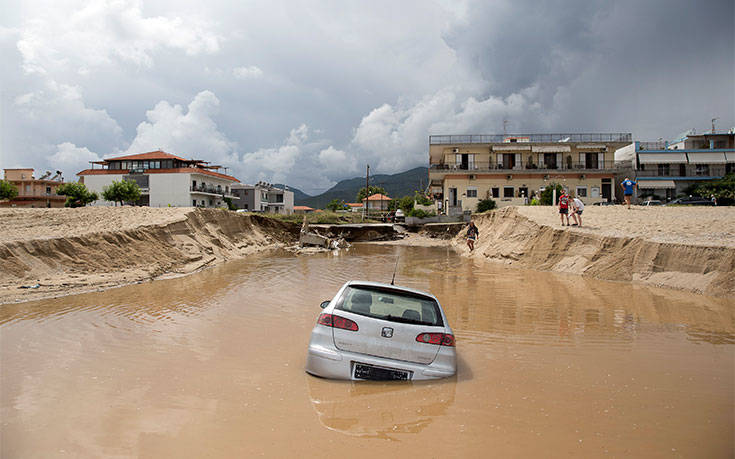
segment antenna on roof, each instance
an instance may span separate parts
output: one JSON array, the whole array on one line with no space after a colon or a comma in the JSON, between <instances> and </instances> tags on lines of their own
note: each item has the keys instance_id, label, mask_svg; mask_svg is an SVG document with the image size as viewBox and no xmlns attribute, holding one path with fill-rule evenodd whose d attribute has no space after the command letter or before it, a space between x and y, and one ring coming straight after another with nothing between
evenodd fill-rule
<instances>
[{"instance_id":1,"label":"antenna on roof","mask_svg":"<svg viewBox=\"0 0 735 459\"><path fill-rule=\"evenodd\" d=\"M398 262L399 260L399 256L396 257L396 262L394 268L393 277L392 275L391 285L394 285L395 277L397 269Z\"/></svg>"}]
</instances>

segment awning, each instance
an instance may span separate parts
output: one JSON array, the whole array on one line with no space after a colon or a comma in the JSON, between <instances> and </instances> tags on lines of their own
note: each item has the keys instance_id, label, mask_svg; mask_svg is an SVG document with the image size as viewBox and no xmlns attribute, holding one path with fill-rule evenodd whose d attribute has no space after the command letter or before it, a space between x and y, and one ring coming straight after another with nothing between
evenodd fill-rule
<instances>
[{"instance_id":1,"label":"awning","mask_svg":"<svg viewBox=\"0 0 735 459\"><path fill-rule=\"evenodd\" d=\"M638 180L637 186L642 189L674 189L675 185L673 180Z\"/></svg>"},{"instance_id":2,"label":"awning","mask_svg":"<svg viewBox=\"0 0 735 459\"><path fill-rule=\"evenodd\" d=\"M690 163L695 164L724 164L727 162L725 157L725 153L721 152L696 152L696 153L690 151L687 155Z\"/></svg>"},{"instance_id":3,"label":"awning","mask_svg":"<svg viewBox=\"0 0 735 459\"><path fill-rule=\"evenodd\" d=\"M728 152L726 154L725 152L727 164L728 163L735 163L735 152Z\"/></svg>"},{"instance_id":4,"label":"awning","mask_svg":"<svg viewBox=\"0 0 735 459\"><path fill-rule=\"evenodd\" d=\"M572 151L571 150L570 146L566 145L551 146L535 145L531 147L533 152L542 153L560 153Z\"/></svg>"},{"instance_id":5,"label":"awning","mask_svg":"<svg viewBox=\"0 0 735 459\"><path fill-rule=\"evenodd\" d=\"M605 149L607 145L601 144L578 144L577 146L577 150L601 149Z\"/></svg>"},{"instance_id":6,"label":"awning","mask_svg":"<svg viewBox=\"0 0 735 459\"><path fill-rule=\"evenodd\" d=\"M682 153L638 153L639 162L642 164L678 164L687 163L687 159L686 154Z\"/></svg>"}]
</instances>

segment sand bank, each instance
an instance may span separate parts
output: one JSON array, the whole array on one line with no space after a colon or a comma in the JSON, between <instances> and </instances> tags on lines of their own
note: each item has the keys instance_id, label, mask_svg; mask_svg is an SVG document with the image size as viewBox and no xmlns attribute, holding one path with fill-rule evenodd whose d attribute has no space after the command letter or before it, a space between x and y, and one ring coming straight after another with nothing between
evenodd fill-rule
<instances>
[{"instance_id":1,"label":"sand bank","mask_svg":"<svg viewBox=\"0 0 735 459\"><path fill-rule=\"evenodd\" d=\"M521 267L577 274L607 280L640 282L646 284L691 291L712 296L735 297L735 208L723 207L700 208L684 207L669 207L653 208L614 206L596 207L588 206L583 213L583 228L561 226L558 213L552 207L509 207L475 217L481 235L473 253L468 252L463 232L452 241L453 246L468 256L503 262Z\"/></svg>"},{"instance_id":2,"label":"sand bank","mask_svg":"<svg viewBox=\"0 0 735 459\"><path fill-rule=\"evenodd\" d=\"M76 209L1 209L0 214L3 230L0 235L0 303L16 302L107 288L161 277L187 274L226 260L242 257L257 251L291 245L297 240L298 226L263 217L212 209L125 207L88 207Z\"/></svg>"}]
</instances>

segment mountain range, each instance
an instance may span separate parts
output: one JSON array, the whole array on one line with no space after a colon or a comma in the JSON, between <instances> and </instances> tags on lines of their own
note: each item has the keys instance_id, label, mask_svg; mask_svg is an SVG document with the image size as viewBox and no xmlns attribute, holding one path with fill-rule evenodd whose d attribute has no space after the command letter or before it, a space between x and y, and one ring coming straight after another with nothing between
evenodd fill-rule
<instances>
[{"instance_id":1,"label":"mountain range","mask_svg":"<svg viewBox=\"0 0 735 459\"><path fill-rule=\"evenodd\" d=\"M386 194L392 198L398 198L408 195L413 195L415 191L423 191L428 183L428 167L418 167L410 170L395 174L378 174L370 176L370 185L382 187L386 190ZM365 187L365 177L357 177L340 181L328 190L318 195L311 196L293 187L287 188L294 193L294 204L315 208L323 208L334 199L342 200L346 202L355 202L357 194L361 188ZM276 187L283 188L283 184L275 184Z\"/></svg>"}]
</instances>

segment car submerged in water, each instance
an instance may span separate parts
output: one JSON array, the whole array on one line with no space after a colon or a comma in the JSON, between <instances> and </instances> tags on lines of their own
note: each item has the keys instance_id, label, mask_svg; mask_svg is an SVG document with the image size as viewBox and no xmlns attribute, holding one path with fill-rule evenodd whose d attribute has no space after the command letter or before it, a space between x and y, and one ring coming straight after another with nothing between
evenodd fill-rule
<instances>
[{"instance_id":1,"label":"car submerged in water","mask_svg":"<svg viewBox=\"0 0 735 459\"><path fill-rule=\"evenodd\" d=\"M385 284L363 281L348 281L338 292L334 298L320 304L323 309L312 332L307 355L306 371L312 375L333 379L362 380L424 380L448 377L456 374L456 355L454 334L438 301L433 295L416 290Z\"/></svg>"}]
</instances>

